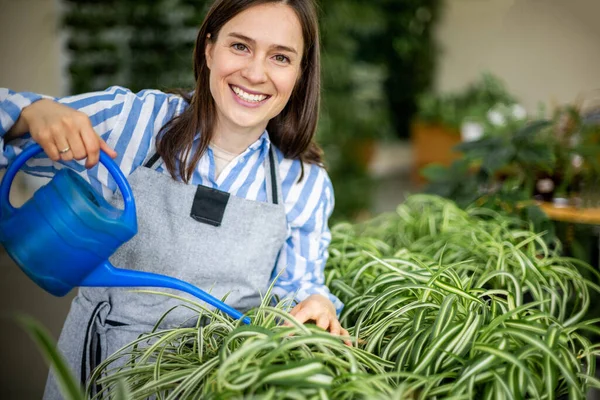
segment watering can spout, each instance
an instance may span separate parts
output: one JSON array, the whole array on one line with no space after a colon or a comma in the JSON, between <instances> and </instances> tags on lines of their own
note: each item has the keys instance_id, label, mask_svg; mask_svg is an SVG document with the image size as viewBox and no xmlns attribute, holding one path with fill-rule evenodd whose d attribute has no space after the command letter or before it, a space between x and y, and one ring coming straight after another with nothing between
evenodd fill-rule
<instances>
[{"instance_id":1,"label":"watering can spout","mask_svg":"<svg viewBox=\"0 0 600 400\"><path fill-rule=\"evenodd\" d=\"M197 287L186 282L175 278L153 273L133 270L128 270L114 267L108 260L98 266L88 275L83 280L79 286L102 287L155 287L175 289L188 293L198 298L225 313L235 319L240 319L246 324L250 324L250 317L244 317L243 313L215 298Z\"/></svg>"},{"instance_id":2,"label":"watering can spout","mask_svg":"<svg viewBox=\"0 0 600 400\"><path fill-rule=\"evenodd\" d=\"M124 210L116 208L99 195L93 187L73 170L64 168L57 172L50 182L37 190L32 198L19 208L14 208L9 202L9 191L15 175L28 159L42 152L42 148L36 143L25 149L8 168L0 184L0 242L17 265L39 286L53 295L63 296L76 286L133 287L159 287L180 290L191 294L237 319L243 318L243 323L251 322L243 314L195 286L175 278L146 272L115 268L108 261L109 257L124 243L131 239L137 232L137 221L135 204L130 186L118 166L102 151L100 155L100 161L112 175L123 197Z\"/></svg>"}]
</instances>

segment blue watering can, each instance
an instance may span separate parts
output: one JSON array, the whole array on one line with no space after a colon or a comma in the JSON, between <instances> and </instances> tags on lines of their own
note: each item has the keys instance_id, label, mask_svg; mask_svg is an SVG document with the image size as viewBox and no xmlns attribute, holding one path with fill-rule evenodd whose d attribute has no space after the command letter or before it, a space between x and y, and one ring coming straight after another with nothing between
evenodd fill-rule
<instances>
[{"instance_id":1,"label":"blue watering can","mask_svg":"<svg viewBox=\"0 0 600 400\"><path fill-rule=\"evenodd\" d=\"M133 237L137 232L136 209L132 191L124 175L110 157L101 152L100 161L113 176L124 198L124 211L113 207L82 178L71 169L65 168L57 172L50 182L42 187L21 207L17 209L10 204L9 195L11 184L17 172L26 161L43 150L39 145L33 144L25 149L8 168L0 186L0 242L17 265L39 286L55 296L63 296L76 286L104 287L160 287L180 290L193 295L236 319L243 318L243 323L250 324L250 319L238 311L193 285L178 279L158 274L117 268L107 260L121 245Z\"/></svg>"}]
</instances>

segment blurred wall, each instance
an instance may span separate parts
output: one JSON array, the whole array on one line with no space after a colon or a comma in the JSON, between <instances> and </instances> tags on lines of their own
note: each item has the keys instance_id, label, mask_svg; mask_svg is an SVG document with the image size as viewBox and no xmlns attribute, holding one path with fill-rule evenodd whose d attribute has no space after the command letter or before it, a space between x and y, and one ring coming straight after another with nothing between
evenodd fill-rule
<instances>
[{"instance_id":1,"label":"blurred wall","mask_svg":"<svg viewBox=\"0 0 600 400\"><path fill-rule=\"evenodd\" d=\"M438 27L437 36L444 52L440 57L436 85L437 89L443 91L459 88L478 78L480 70L489 70L505 80L509 90L517 96L530 111L536 110L539 101L546 103L556 101L563 103L575 100L578 94L600 88L600 25L597 20L600 13L600 0L447 0L443 18Z\"/></svg>"},{"instance_id":2,"label":"blurred wall","mask_svg":"<svg viewBox=\"0 0 600 400\"><path fill-rule=\"evenodd\" d=\"M2 56L0 62L0 87L5 87L17 91L30 91L53 96L60 96L65 94L66 88L66 79L63 65L66 61L61 52L61 38L58 27L59 0L0 0L0 52ZM44 182L44 180L31 177L25 177L20 175L16 178L15 189L11 191L11 198L16 204L20 204L29 197L32 191Z\"/></svg>"},{"instance_id":3,"label":"blurred wall","mask_svg":"<svg viewBox=\"0 0 600 400\"><path fill-rule=\"evenodd\" d=\"M57 0L0 0L0 53L2 57L0 71L0 87L9 87L14 90L38 91L45 94L57 96L63 94L64 85L61 73L60 47L57 20L57 13L58 5Z\"/></svg>"},{"instance_id":4,"label":"blurred wall","mask_svg":"<svg viewBox=\"0 0 600 400\"><path fill-rule=\"evenodd\" d=\"M45 293L29 280L13 263L0 246L0 362L3 366L3 371L0 375L0 399L41 399L48 371L41 354L28 336L15 322L14 313L24 313L32 316L44 324L56 339L69 307L72 294L62 298L57 298ZM60 51L60 37L58 33L58 0L0 0L0 87L8 87L14 90L32 91L57 96L64 94L65 80L61 73L63 58ZM31 196L31 191L44 182L30 177L25 179L21 176L15 182L11 191L11 199L14 205L18 206Z\"/></svg>"}]
</instances>

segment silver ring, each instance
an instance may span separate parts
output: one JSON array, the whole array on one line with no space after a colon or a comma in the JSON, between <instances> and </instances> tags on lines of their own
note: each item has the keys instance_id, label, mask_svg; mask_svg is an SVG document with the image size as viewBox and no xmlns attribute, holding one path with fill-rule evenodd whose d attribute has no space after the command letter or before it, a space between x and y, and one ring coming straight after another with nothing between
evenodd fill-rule
<instances>
[{"instance_id":1,"label":"silver ring","mask_svg":"<svg viewBox=\"0 0 600 400\"><path fill-rule=\"evenodd\" d=\"M62 150L59 150L59 154L63 154L68 152L69 150L70 152L70 148L69 146L64 149Z\"/></svg>"}]
</instances>

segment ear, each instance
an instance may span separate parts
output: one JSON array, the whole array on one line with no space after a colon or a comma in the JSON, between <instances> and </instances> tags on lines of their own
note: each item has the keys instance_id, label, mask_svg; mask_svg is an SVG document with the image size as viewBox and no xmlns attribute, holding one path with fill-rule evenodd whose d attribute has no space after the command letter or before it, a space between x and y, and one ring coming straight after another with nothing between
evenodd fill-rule
<instances>
[{"instance_id":1,"label":"ear","mask_svg":"<svg viewBox=\"0 0 600 400\"><path fill-rule=\"evenodd\" d=\"M210 34L209 34L206 39L205 52L205 57L207 66L209 70L211 69L213 57L212 56L212 51L214 46L213 43L210 38Z\"/></svg>"}]
</instances>

